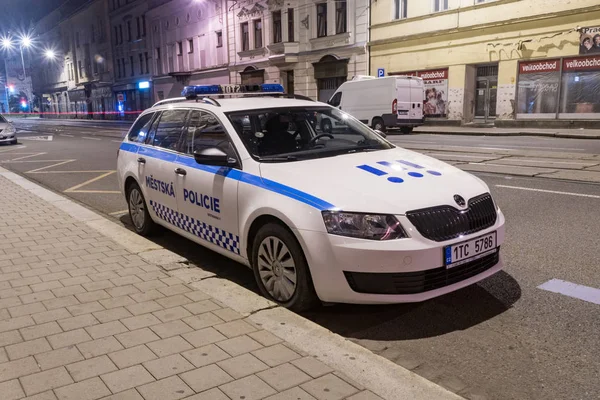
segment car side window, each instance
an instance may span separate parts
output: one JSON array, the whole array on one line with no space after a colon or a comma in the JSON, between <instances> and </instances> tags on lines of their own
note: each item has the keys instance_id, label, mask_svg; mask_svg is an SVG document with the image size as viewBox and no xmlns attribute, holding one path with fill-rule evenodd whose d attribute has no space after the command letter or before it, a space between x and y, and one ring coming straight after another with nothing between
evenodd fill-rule
<instances>
[{"instance_id":1,"label":"car side window","mask_svg":"<svg viewBox=\"0 0 600 400\"><path fill-rule=\"evenodd\" d=\"M227 134L225 129L214 115L210 113L202 111L192 111L189 120L187 127L184 145L184 152L191 155L204 149L217 147L229 155L234 156L235 152Z\"/></svg>"},{"instance_id":2,"label":"car side window","mask_svg":"<svg viewBox=\"0 0 600 400\"><path fill-rule=\"evenodd\" d=\"M178 150L186 120L188 110L168 110L163 112L157 126L153 131L149 143L151 145L171 150Z\"/></svg>"},{"instance_id":3,"label":"car side window","mask_svg":"<svg viewBox=\"0 0 600 400\"><path fill-rule=\"evenodd\" d=\"M137 120L132 127L128 135L128 140L138 142L144 142L146 138L150 124L155 113L149 113L144 115L137 119Z\"/></svg>"},{"instance_id":4,"label":"car side window","mask_svg":"<svg viewBox=\"0 0 600 400\"><path fill-rule=\"evenodd\" d=\"M341 104L342 92L338 92L333 96L329 102L330 105L334 107L338 107Z\"/></svg>"}]
</instances>

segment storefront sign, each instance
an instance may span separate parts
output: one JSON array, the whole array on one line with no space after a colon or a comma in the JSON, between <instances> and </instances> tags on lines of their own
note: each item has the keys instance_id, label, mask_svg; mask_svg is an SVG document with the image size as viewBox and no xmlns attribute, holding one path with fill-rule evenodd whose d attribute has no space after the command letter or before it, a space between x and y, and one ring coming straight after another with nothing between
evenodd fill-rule
<instances>
[{"instance_id":1,"label":"storefront sign","mask_svg":"<svg viewBox=\"0 0 600 400\"><path fill-rule=\"evenodd\" d=\"M122 93L117 93L117 101L122 102L124 101L124 94Z\"/></svg>"},{"instance_id":2,"label":"storefront sign","mask_svg":"<svg viewBox=\"0 0 600 400\"><path fill-rule=\"evenodd\" d=\"M575 58L563 59L563 70L566 71L591 70L600 70L600 55L596 56L585 57Z\"/></svg>"},{"instance_id":3,"label":"storefront sign","mask_svg":"<svg viewBox=\"0 0 600 400\"><path fill-rule=\"evenodd\" d=\"M85 101L86 98L84 90L73 90L68 92L69 96L69 100L72 102L81 102Z\"/></svg>"},{"instance_id":4,"label":"storefront sign","mask_svg":"<svg viewBox=\"0 0 600 400\"><path fill-rule=\"evenodd\" d=\"M600 27L586 27L580 29L581 36L580 37L580 49L579 54L583 55L586 54L600 54Z\"/></svg>"},{"instance_id":5,"label":"storefront sign","mask_svg":"<svg viewBox=\"0 0 600 400\"><path fill-rule=\"evenodd\" d=\"M553 60L549 60L530 62L524 62L520 63L520 67L519 69L521 74L525 74L545 72L552 72L560 70L560 60L555 59Z\"/></svg>"},{"instance_id":6,"label":"storefront sign","mask_svg":"<svg viewBox=\"0 0 600 400\"><path fill-rule=\"evenodd\" d=\"M389 74L392 75L417 76L424 80L425 92L425 103L423 109L424 115L428 117L447 117L447 111L448 75L449 77L448 68L444 69L428 70Z\"/></svg>"}]
</instances>

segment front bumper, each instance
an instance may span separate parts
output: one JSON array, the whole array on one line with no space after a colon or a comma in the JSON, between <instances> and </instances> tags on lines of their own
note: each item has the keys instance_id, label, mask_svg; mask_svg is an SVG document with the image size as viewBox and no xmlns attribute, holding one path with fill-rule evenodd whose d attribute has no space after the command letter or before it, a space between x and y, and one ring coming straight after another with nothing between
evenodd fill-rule
<instances>
[{"instance_id":1,"label":"front bumper","mask_svg":"<svg viewBox=\"0 0 600 400\"><path fill-rule=\"evenodd\" d=\"M14 134L4 135L0 134L0 143L13 143L17 141L16 135Z\"/></svg>"},{"instance_id":2,"label":"front bumper","mask_svg":"<svg viewBox=\"0 0 600 400\"><path fill-rule=\"evenodd\" d=\"M443 242L436 242L423 238L412 226L405 217L401 217L401 221L411 237L407 239L379 242L336 236L321 232L307 231L299 231L298 235L305 252L317 294L322 301L336 303L379 304L387 304L424 301L459 289L475 283L498 272L503 266L502 255L496 253L467 264L447 270L443 266L443 248L448 245L465 241L496 230L498 251L504 241L504 216L499 211L497 221L493 226L464 237Z\"/></svg>"}]
</instances>

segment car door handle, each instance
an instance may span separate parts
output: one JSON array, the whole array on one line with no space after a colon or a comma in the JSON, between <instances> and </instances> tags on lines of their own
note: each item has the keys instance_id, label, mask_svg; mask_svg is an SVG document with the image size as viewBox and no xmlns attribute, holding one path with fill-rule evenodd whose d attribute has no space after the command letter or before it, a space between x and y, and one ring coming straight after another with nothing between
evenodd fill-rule
<instances>
[{"instance_id":1,"label":"car door handle","mask_svg":"<svg viewBox=\"0 0 600 400\"><path fill-rule=\"evenodd\" d=\"M185 170L181 168L176 168L174 171L175 173L179 175L184 176L187 174L186 170Z\"/></svg>"},{"instance_id":2,"label":"car door handle","mask_svg":"<svg viewBox=\"0 0 600 400\"><path fill-rule=\"evenodd\" d=\"M137 160L137 162L141 164L145 164L146 163L146 159L141 157L140 156Z\"/></svg>"}]
</instances>

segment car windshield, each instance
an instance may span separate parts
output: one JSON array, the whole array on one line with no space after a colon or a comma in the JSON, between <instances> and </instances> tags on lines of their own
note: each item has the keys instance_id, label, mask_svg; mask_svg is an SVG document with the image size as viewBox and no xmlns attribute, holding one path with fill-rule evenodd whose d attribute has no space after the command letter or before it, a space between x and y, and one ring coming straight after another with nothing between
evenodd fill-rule
<instances>
[{"instance_id":1,"label":"car windshield","mask_svg":"<svg viewBox=\"0 0 600 400\"><path fill-rule=\"evenodd\" d=\"M6 123L7 121L1 114L0 117L0 123Z\"/></svg>"},{"instance_id":2,"label":"car windshield","mask_svg":"<svg viewBox=\"0 0 600 400\"><path fill-rule=\"evenodd\" d=\"M227 113L227 115L251 155L257 160L267 162L282 162L313 158L320 158L365 151L373 151L389 149L394 147L364 124L345 113L332 107L290 107L284 108L251 110Z\"/></svg>"}]
</instances>

